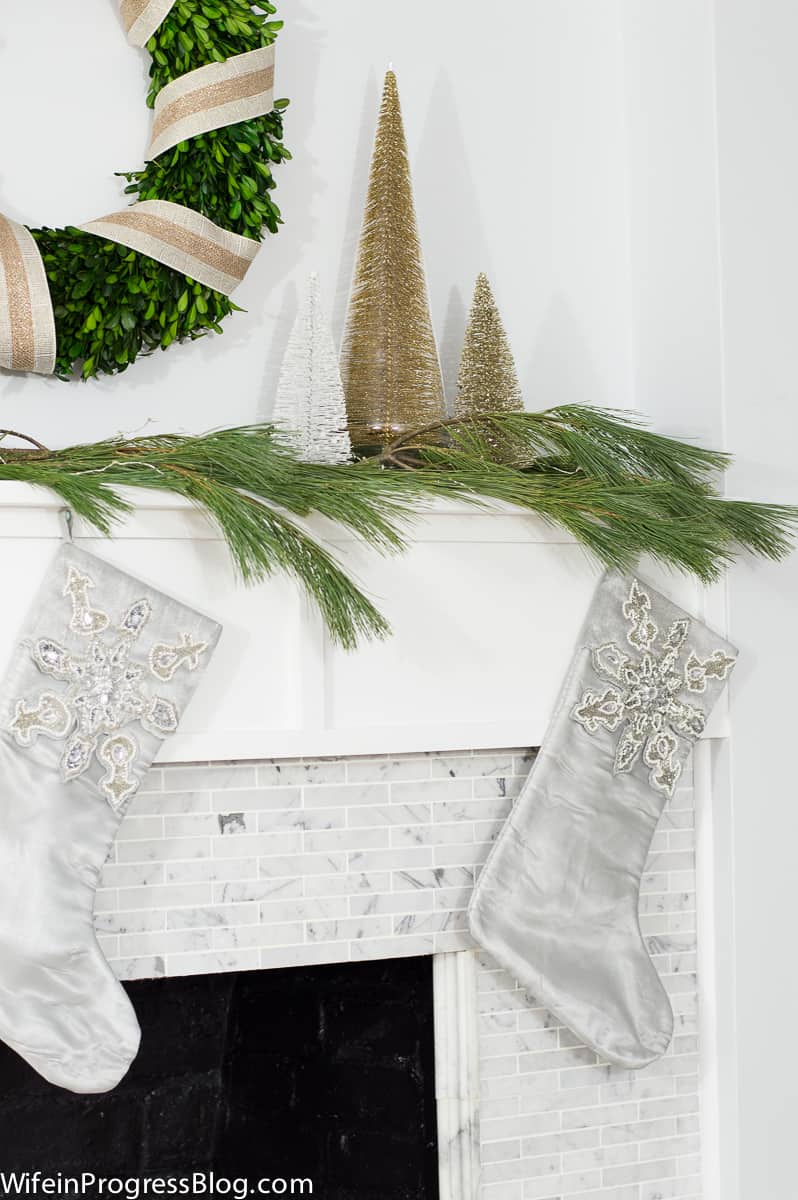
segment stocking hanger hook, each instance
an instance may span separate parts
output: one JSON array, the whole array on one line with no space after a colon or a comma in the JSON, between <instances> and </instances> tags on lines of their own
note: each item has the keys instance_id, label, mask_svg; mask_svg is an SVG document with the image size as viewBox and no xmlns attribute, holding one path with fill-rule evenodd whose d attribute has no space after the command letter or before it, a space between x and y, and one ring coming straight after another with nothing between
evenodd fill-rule
<instances>
[{"instance_id":1,"label":"stocking hanger hook","mask_svg":"<svg viewBox=\"0 0 798 1200\"><path fill-rule=\"evenodd\" d=\"M63 540L72 544L74 540L73 533L73 521L74 519L72 510L68 507L64 507L59 510L62 526L62 534Z\"/></svg>"}]
</instances>

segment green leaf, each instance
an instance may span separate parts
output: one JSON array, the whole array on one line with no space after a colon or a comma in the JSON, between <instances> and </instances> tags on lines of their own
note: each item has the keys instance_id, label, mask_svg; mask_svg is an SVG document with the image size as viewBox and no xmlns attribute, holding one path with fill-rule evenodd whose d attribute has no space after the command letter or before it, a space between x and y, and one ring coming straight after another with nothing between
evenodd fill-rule
<instances>
[{"instance_id":1,"label":"green leaf","mask_svg":"<svg viewBox=\"0 0 798 1200\"><path fill-rule=\"evenodd\" d=\"M203 289L194 298L182 299L188 283L175 271L136 252L70 226L63 229L32 229L46 267L56 321L57 343L56 375L69 381L76 370L83 377L115 373L158 344L167 332L173 341L222 329L222 323L236 309L227 298ZM276 185L271 165L290 158L283 141L282 110L287 102L279 101L272 113L195 137L136 170L120 171L125 194L139 200L160 199L195 208L221 227L258 239L279 226L279 212L268 197ZM163 88L186 71L259 48L278 34L282 22L271 19L275 6L267 1L254 7L245 0L178 0L147 44L151 59L150 86L146 100L151 108Z\"/></svg>"}]
</instances>

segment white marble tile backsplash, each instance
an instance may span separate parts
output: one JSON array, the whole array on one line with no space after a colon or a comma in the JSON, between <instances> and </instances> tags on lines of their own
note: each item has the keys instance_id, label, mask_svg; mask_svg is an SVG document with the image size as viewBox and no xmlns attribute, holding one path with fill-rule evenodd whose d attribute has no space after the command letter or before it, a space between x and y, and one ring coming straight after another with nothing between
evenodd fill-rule
<instances>
[{"instance_id":1,"label":"white marble tile backsplash","mask_svg":"<svg viewBox=\"0 0 798 1200\"><path fill-rule=\"evenodd\" d=\"M464 916L473 883L534 760L530 750L512 750L248 764L212 764L154 768L125 818L97 897L97 934L119 977L129 979L441 953L473 948ZM667 1058L637 1073L603 1064L483 954L479 956L482 1200L697 1200L701 1195L699 1152L694 824L692 787L687 779L662 818L642 885L641 928L674 1003L677 1033Z\"/></svg>"}]
</instances>

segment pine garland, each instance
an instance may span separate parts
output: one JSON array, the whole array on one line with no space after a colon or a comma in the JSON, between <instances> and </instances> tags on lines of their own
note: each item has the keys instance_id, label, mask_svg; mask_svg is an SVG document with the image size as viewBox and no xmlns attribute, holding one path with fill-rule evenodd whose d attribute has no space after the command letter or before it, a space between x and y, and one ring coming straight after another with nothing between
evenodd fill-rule
<instances>
[{"instance_id":1,"label":"pine garland","mask_svg":"<svg viewBox=\"0 0 798 1200\"><path fill-rule=\"evenodd\" d=\"M717 489L717 478L731 463L728 455L652 433L626 414L567 405L538 413L501 413L437 422L395 440L378 455L345 466L301 463L271 425L253 425L192 436L165 435L112 440L51 451L34 442L31 449L1 449L0 479L23 481L53 490L75 514L106 535L133 507L118 491L121 486L164 490L187 498L216 522L245 581L255 582L281 570L296 578L317 605L334 641L349 649L363 637L385 637L388 624L337 563L295 520L318 513L340 524L382 553L401 552L411 521L431 498L448 498L483 506L492 499L507 502L568 530L602 564L622 570L632 568L642 553L708 582L716 579L740 548L776 560L791 550L798 508L723 499Z\"/></svg>"}]
</instances>

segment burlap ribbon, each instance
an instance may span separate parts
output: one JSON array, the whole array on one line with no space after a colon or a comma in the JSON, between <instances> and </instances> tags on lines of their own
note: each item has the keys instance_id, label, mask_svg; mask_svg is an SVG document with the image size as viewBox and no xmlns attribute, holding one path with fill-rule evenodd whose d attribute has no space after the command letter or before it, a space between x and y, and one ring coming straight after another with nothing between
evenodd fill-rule
<instances>
[{"instance_id":1,"label":"burlap ribbon","mask_svg":"<svg viewBox=\"0 0 798 1200\"><path fill-rule=\"evenodd\" d=\"M261 246L255 241L224 230L192 209L168 201L146 201L80 226L83 230L137 251L224 295L231 295L245 277ZM149 158L154 158L182 141L208 131L265 115L273 108L274 48L269 46L194 70L165 86L157 97ZM28 229L0 215L0 367L52 375L55 368L56 350L55 322L44 266L37 246ZM143 47L167 15L176 0L120 0L120 13L131 44Z\"/></svg>"},{"instance_id":2,"label":"burlap ribbon","mask_svg":"<svg viewBox=\"0 0 798 1200\"><path fill-rule=\"evenodd\" d=\"M130 43L138 47L143 47L158 28L174 5L175 0L119 0L120 15Z\"/></svg>"},{"instance_id":3,"label":"burlap ribbon","mask_svg":"<svg viewBox=\"0 0 798 1200\"><path fill-rule=\"evenodd\" d=\"M271 111L274 103L274 46L269 46L233 57L222 63L212 63L185 74L163 88L156 98L152 136L148 156L151 160L184 140L208 131L258 117Z\"/></svg>"},{"instance_id":4,"label":"burlap ribbon","mask_svg":"<svg viewBox=\"0 0 798 1200\"><path fill-rule=\"evenodd\" d=\"M260 247L257 242L225 230L189 208L168 201L142 201L120 212L99 218L80 227L86 231L144 254L225 295L230 295L243 280Z\"/></svg>"},{"instance_id":5,"label":"burlap ribbon","mask_svg":"<svg viewBox=\"0 0 798 1200\"><path fill-rule=\"evenodd\" d=\"M52 374L55 368L56 338L53 312L45 270L38 248L30 232L23 226L0 214L0 367L13 370Z\"/></svg>"}]
</instances>

